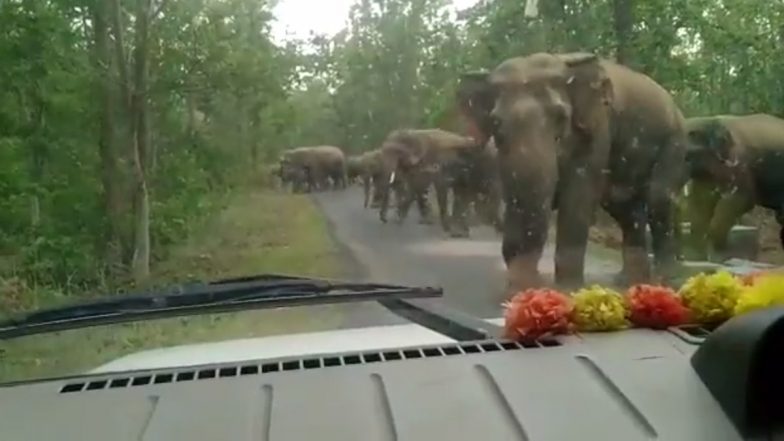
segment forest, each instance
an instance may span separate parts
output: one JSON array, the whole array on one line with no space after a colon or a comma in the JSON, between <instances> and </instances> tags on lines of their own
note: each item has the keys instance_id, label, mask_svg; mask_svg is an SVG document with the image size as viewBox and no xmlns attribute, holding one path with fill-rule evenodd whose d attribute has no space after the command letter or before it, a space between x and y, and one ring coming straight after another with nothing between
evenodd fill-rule
<instances>
[{"instance_id":1,"label":"forest","mask_svg":"<svg viewBox=\"0 0 784 441\"><path fill-rule=\"evenodd\" d=\"M493 67L505 58L541 51L588 51L609 57L651 76L673 94L686 115L763 112L784 117L783 1L707 0L554 0L538 1L484 0L456 14L449 0L357 0L351 8L345 29L333 36L313 34L307 41L275 41L272 32L274 0L6 0L0 4L0 259L0 281L16 278L30 286L53 287L67 293L114 288L144 281L170 248L221 207L227 195L249 185L263 185L268 168L283 150L302 145L331 144L355 153L376 148L389 131L403 127L435 127L461 132L453 93L461 71Z\"/></svg>"}]
</instances>

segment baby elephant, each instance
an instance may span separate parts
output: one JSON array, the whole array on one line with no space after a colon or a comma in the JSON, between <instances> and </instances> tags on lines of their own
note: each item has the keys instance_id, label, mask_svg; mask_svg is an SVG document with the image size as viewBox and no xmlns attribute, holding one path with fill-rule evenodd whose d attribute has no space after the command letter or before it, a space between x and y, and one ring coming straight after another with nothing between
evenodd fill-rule
<instances>
[{"instance_id":1,"label":"baby elephant","mask_svg":"<svg viewBox=\"0 0 784 441\"><path fill-rule=\"evenodd\" d=\"M688 119L686 124L688 136L687 161L692 186L688 197L691 226L691 244L700 258L706 258L709 252L720 258L727 252L727 235L739 218L757 205L773 210L780 225L780 241L784 247L784 165L784 120L765 114L742 115L744 116L724 115Z\"/></svg>"}]
</instances>

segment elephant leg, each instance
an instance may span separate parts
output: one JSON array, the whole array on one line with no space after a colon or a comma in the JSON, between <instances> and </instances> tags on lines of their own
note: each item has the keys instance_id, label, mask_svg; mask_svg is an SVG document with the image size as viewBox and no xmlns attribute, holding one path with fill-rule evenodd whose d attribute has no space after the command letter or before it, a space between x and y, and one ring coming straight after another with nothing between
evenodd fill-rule
<instances>
[{"instance_id":1,"label":"elephant leg","mask_svg":"<svg viewBox=\"0 0 784 441\"><path fill-rule=\"evenodd\" d=\"M374 186L376 190L380 190L379 193L379 218L383 223L387 223L388 219L388 213L390 194L393 189L393 182L387 182L383 177L381 178L375 179L375 184Z\"/></svg>"},{"instance_id":2,"label":"elephant leg","mask_svg":"<svg viewBox=\"0 0 784 441\"><path fill-rule=\"evenodd\" d=\"M444 232L449 233L450 231L450 216L448 210L448 192L449 188L442 182L440 182L435 185L436 200L438 208L440 223Z\"/></svg>"},{"instance_id":3,"label":"elephant leg","mask_svg":"<svg viewBox=\"0 0 784 441\"><path fill-rule=\"evenodd\" d=\"M346 169L342 169L338 177L340 182L340 189L347 189L350 183Z\"/></svg>"},{"instance_id":4,"label":"elephant leg","mask_svg":"<svg viewBox=\"0 0 784 441\"><path fill-rule=\"evenodd\" d=\"M372 195L370 205L371 208L376 209L381 206L383 193L381 190L382 180L381 176L375 175L368 179L369 184ZM397 199L397 191L395 191L395 196ZM391 187L389 191L392 191Z\"/></svg>"},{"instance_id":5,"label":"elephant leg","mask_svg":"<svg viewBox=\"0 0 784 441\"><path fill-rule=\"evenodd\" d=\"M716 188L714 184L704 181L694 180L689 183L687 199L686 216L690 224L690 230L688 238L689 257L693 259L704 260L708 259L708 229L716 206L721 196L720 192Z\"/></svg>"},{"instance_id":6,"label":"elephant leg","mask_svg":"<svg viewBox=\"0 0 784 441\"><path fill-rule=\"evenodd\" d=\"M754 202L752 198L740 191L736 191L721 198L717 204L712 218L708 227L708 235L711 247L710 254L711 260L723 261L727 257L728 251L728 234L741 216L753 208Z\"/></svg>"},{"instance_id":7,"label":"elephant leg","mask_svg":"<svg viewBox=\"0 0 784 441\"><path fill-rule=\"evenodd\" d=\"M647 223L645 205L640 201L635 200L627 203L608 204L607 211L619 225L622 231L622 255L623 265L620 275L616 277L616 283L621 285L648 282L650 278L650 267L647 250L645 227Z\"/></svg>"},{"instance_id":8,"label":"elephant leg","mask_svg":"<svg viewBox=\"0 0 784 441\"><path fill-rule=\"evenodd\" d=\"M463 237L469 237L470 231L467 220L467 216L468 206L471 199L469 193L465 187L457 185L453 189L453 202L452 215L450 219L449 231L451 236L456 238Z\"/></svg>"},{"instance_id":9,"label":"elephant leg","mask_svg":"<svg viewBox=\"0 0 784 441\"><path fill-rule=\"evenodd\" d=\"M397 184L393 189L394 193L395 203L395 207L401 207L405 202L407 194L407 188L402 184Z\"/></svg>"},{"instance_id":10,"label":"elephant leg","mask_svg":"<svg viewBox=\"0 0 784 441\"><path fill-rule=\"evenodd\" d=\"M406 187L398 187L397 198L398 199L397 204L398 222L401 223L407 218L410 208L417 196L409 185Z\"/></svg>"},{"instance_id":11,"label":"elephant leg","mask_svg":"<svg viewBox=\"0 0 784 441\"><path fill-rule=\"evenodd\" d=\"M555 270L555 282L560 286L575 288L581 286L584 281L584 274L585 256L587 249L589 228L593 222L596 205L596 187L589 173L578 174L582 167L574 167L574 171L562 176L558 191L558 207L556 231Z\"/></svg>"},{"instance_id":12,"label":"elephant leg","mask_svg":"<svg viewBox=\"0 0 784 441\"><path fill-rule=\"evenodd\" d=\"M427 186L424 190L415 192L414 195L416 199L417 205L418 210L420 214L420 224L429 225L433 224L431 209L428 199L428 193Z\"/></svg>"},{"instance_id":13,"label":"elephant leg","mask_svg":"<svg viewBox=\"0 0 784 441\"><path fill-rule=\"evenodd\" d=\"M654 257L654 267L657 273L665 278L673 275L677 267L677 244L675 238L675 228L680 228L674 223L675 205L673 195L666 189L652 187L648 204L648 224L650 228L652 240L652 249Z\"/></svg>"},{"instance_id":14,"label":"elephant leg","mask_svg":"<svg viewBox=\"0 0 784 441\"><path fill-rule=\"evenodd\" d=\"M364 197L363 207L368 208L370 200L371 181L369 177L363 176L362 181Z\"/></svg>"},{"instance_id":15,"label":"elephant leg","mask_svg":"<svg viewBox=\"0 0 784 441\"><path fill-rule=\"evenodd\" d=\"M428 199L429 188L431 183L427 176L425 176L417 172L411 172L408 179L406 181L408 189L409 205L415 199L420 216L420 224L424 224L429 225L433 223L431 209Z\"/></svg>"},{"instance_id":16,"label":"elephant leg","mask_svg":"<svg viewBox=\"0 0 784 441\"><path fill-rule=\"evenodd\" d=\"M684 219L683 198L682 193L679 193L676 197L675 203L673 205L673 220L674 224L673 228L673 239L677 247L676 253L676 257L679 261L684 259L684 249L683 226Z\"/></svg>"}]
</instances>

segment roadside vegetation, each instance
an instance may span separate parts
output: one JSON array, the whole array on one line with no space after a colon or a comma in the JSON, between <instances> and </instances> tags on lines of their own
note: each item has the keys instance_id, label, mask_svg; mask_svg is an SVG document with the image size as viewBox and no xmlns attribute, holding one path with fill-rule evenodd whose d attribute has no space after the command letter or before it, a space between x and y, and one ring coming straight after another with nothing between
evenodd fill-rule
<instances>
[{"instance_id":1,"label":"roadside vegetation","mask_svg":"<svg viewBox=\"0 0 784 441\"><path fill-rule=\"evenodd\" d=\"M182 245L173 247L168 258L160 262L151 276L150 285L163 285L190 280L209 280L265 273L280 273L329 277L339 277L342 273L344 261L330 238L325 221L309 197L283 194L272 190L245 189L230 197L220 213L205 221ZM56 375L72 374L91 369L120 356L137 351L183 344L331 329L340 323L341 317L337 307L319 306L196 316L84 329L20 338L0 343L0 382ZM65 296L50 289L45 294L25 286L21 282L5 281L0 298L37 299L24 308L49 306Z\"/></svg>"}]
</instances>

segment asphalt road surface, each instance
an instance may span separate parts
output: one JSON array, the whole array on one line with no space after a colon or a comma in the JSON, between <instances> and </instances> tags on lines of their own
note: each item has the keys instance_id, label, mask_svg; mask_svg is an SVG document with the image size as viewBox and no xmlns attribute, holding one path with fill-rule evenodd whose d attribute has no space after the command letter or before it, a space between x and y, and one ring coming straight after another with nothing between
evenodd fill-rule
<instances>
[{"instance_id":1,"label":"asphalt road surface","mask_svg":"<svg viewBox=\"0 0 784 441\"><path fill-rule=\"evenodd\" d=\"M353 187L343 191L318 193L313 196L331 225L332 233L345 252L350 254L356 268L350 277L356 279L399 284L440 286L445 290L444 297L432 301L445 302L449 307L483 318L496 318L502 316L502 308L505 266L501 257L501 237L488 227L474 227L468 239L449 238L438 225L423 225L419 223L419 213L413 208L402 226L393 221L387 224L380 223L377 210L364 209L361 189ZM606 283L620 268L617 253L591 245L586 261L586 282ZM351 313L347 324L367 326L369 320L376 324L400 323L401 321L377 305L359 307L362 313ZM553 262L553 245L551 240L539 267L544 274L552 274ZM396 218L391 211L390 219Z\"/></svg>"}]
</instances>

